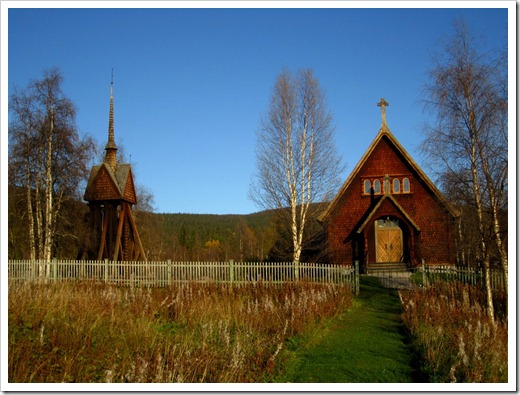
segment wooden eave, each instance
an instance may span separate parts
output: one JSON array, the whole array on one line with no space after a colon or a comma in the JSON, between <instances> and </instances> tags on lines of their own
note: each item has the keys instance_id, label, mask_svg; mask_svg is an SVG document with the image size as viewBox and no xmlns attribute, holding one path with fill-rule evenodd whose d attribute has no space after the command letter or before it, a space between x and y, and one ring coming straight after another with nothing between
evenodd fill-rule
<instances>
[{"instance_id":1,"label":"wooden eave","mask_svg":"<svg viewBox=\"0 0 520 395\"><path fill-rule=\"evenodd\" d=\"M384 201L388 199L396 208L406 219L418 233L420 228L393 196L389 195L384 195L379 201L366 216L366 218L356 230L356 233L360 234Z\"/></svg>"},{"instance_id":2,"label":"wooden eave","mask_svg":"<svg viewBox=\"0 0 520 395\"><path fill-rule=\"evenodd\" d=\"M458 217L459 213L455 210L443 195L413 159L390 131L384 123L369 147L355 167L337 194L328 207L319 219L320 222L325 222L335 209L365 163L371 155L383 137L387 137L390 142L395 148L405 159L416 173L420 179L424 182L434 195L446 208L453 217ZM394 198L393 201L397 203Z\"/></svg>"},{"instance_id":3,"label":"wooden eave","mask_svg":"<svg viewBox=\"0 0 520 395\"><path fill-rule=\"evenodd\" d=\"M124 165L119 165L116 174L122 193L123 200L124 200L133 204L137 204L137 200L134 182L130 164L122 164Z\"/></svg>"}]
</instances>

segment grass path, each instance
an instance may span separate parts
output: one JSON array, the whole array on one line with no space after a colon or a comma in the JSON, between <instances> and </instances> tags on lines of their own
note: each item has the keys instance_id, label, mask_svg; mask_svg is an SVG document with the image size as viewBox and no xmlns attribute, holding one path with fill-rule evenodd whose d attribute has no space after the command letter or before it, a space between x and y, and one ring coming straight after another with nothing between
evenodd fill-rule
<instances>
[{"instance_id":1,"label":"grass path","mask_svg":"<svg viewBox=\"0 0 520 395\"><path fill-rule=\"evenodd\" d=\"M414 359L408 348L406 332L400 319L401 307L397 290L382 288L377 278L365 277L361 280L361 292L347 313L334 320L321 335L305 347L295 351L282 380L288 382L320 382L327 383L342 382L375 383L387 382L402 383L418 381L413 365Z\"/></svg>"}]
</instances>

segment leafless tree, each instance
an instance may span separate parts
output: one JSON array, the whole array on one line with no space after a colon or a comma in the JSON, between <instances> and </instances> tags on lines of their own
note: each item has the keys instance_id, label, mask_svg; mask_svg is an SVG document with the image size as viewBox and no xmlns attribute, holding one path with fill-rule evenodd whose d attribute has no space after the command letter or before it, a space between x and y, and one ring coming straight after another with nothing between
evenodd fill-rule
<instances>
[{"instance_id":1,"label":"leafless tree","mask_svg":"<svg viewBox=\"0 0 520 395\"><path fill-rule=\"evenodd\" d=\"M63 78L56 68L44 72L43 79L30 82L24 90L16 89L10 98L9 153L9 181L12 185L23 186L26 191L26 212L28 236L30 249L29 256L33 259L41 259L49 262L52 257L57 226L60 219L61 209L65 199L78 197L78 186L87 176L87 162L93 153L94 145L93 140L87 137L80 138L75 123L76 109L72 102L66 97L61 88Z\"/></svg>"},{"instance_id":2,"label":"leafless tree","mask_svg":"<svg viewBox=\"0 0 520 395\"><path fill-rule=\"evenodd\" d=\"M250 197L260 206L267 209L276 209L287 214L287 221L292 239L293 253L293 262L299 262L304 244L304 232L308 220L313 217L313 202L329 201L336 190L342 169L341 160L335 148L332 120L332 116L327 108L324 92L310 69L292 73L288 71L282 72L275 83L268 112L263 118L258 134L256 158L257 162L257 173L251 184Z\"/></svg>"},{"instance_id":3,"label":"leafless tree","mask_svg":"<svg viewBox=\"0 0 520 395\"><path fill-rule=\"evenodd\" d=\"M489 275L491 262L492 244L496 246L504 272L507 285L508 262L507 249L507 234L502 223L503 213L507 212L508 168L507 127L507 67L503 56L493 57L491 53L479 53L479 42L470 35L463 20L454 24L454 34L432 69L427 90L426 106L436 115L436 124L429 128L422 147L429 157L436 162L453 192L456 188L460 200L465 200L469 206L474 208L478 229L478 255L482 261L486 275L489 315L493 317L493 308Z\"/></svg>"}]
</instances>

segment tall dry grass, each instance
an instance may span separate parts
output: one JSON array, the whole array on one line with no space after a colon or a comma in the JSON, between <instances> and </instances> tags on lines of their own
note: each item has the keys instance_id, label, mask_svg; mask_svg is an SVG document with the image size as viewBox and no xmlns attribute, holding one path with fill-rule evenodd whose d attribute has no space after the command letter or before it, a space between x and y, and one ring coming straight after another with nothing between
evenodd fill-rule
<instances>
[{"instance_id":1,"label":"tall dry grass","mask_svg":"<svg viewBox=\"0 0 520 395\"><path fill-rule=\"evenodd\" d=\"M506 297L501 294L495 295L495 304L500 315L493 326L487 314L484 292L478 287L454 283L443 283L439 282L435 286L407 291L401 291L400 294L404 310L402 318L412 335L416 349L422 358L422 370L432 382L508 382L508 335Z\"/></svg>"},{"instance_id":2,"label":"tall dry grass","mask_svg":"<svg viewBox=\"0 0 520 395\"><path fill-rule=\"evenodd\" d=\"M210 284L190 284L164 289L120 287L88 283L63 283L48 285L24 284L20 285L10 284L8 294L8 339L8 382L265 382L279 367L278 357L288 339L347 308L351 302L350 290L344 286L301 283L272 287L259 284L244 287Z\"/></svg>"}]
</instances>

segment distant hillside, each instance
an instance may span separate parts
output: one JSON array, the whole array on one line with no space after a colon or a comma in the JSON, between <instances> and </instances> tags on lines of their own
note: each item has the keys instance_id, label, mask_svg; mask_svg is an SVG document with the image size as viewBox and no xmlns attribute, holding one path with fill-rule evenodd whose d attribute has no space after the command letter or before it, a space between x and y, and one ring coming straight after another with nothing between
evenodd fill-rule
<instances>
[{"instance_id":1,"label":"distant hillside","mask_svg":"<svg viewBox=\"0 0 520 395\"><path fill-rule=\"evenodd\" d=\"M212 259L225 260L234 259L238 260L251 259L262 259L274 242L275 234L273 225L274 211L264 211L246 215L183 214L153 213L137 213L137 218L144 245L149 259L200 260Z\"/></svg>"},{"instance_id":2,"label":"distant hillside","mask_svg":"<svg viewBox=\"0 0 520 395\"><path fill-rule=\"evenodd\" d=\"M274 209L245 215L231 214L224 215L200 214L137 213L138 222L144 247L147 252L148 259L201 260L254 260L287 259L291 245L291 240L288 234L279 225L279 220ZM311 220L309 227L310 234L322 230L315 220ZM327 205L318 204L313 207L320 210Z\"/></svg>"},{"instance_id":3,"label":"distant hillside","mask_svg":"<svg viewBox=\"0 0 520 395\"><path fill-rule=\"evenodd\" d=\"M269 210L246 215L232 214L219 215L215 214L188 214L182 213L170 214L164 213L155 215L159 218L164 229L171 233L179 232L184 228L197 229L202 237L209 239L217 239L236 230L237 226L245 225L255 230L262 230L267 228L273 219L274 211Z\"/></svg>"}]
</instances>

